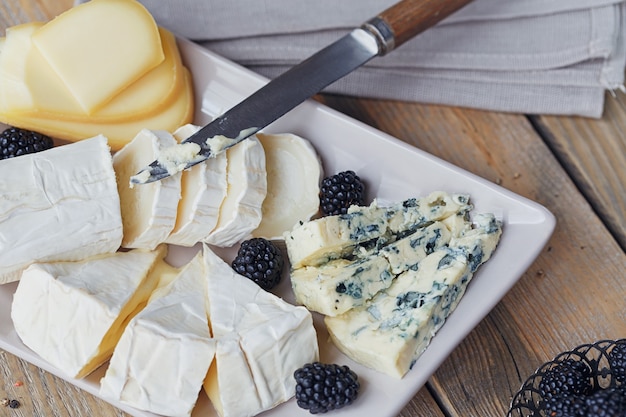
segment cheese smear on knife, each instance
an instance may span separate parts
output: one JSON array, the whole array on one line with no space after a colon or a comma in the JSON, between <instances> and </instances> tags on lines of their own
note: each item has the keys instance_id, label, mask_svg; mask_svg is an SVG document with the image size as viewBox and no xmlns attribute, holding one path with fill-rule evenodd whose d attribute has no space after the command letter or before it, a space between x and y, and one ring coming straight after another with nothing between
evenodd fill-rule
<instances>
[{"instance_id":1,"label":"cheese smear on knife","mask_svg":"<svg viewBox=\"0 0 626 417\"><path fill-rule=\"evenodd\" d=\"M113 156L113 164L117 177L124 231L122 246L126 248L143 248L152 249L165 241L175 226L176 222L178 204L181 197L181 174L179 173L159 181L134 187L130 183L130 177L155 159L162 149L172 146L177 143L174 137L168 132L143 129L134 139Z\"/></svg>"},{"instance_id":2,"label":"cheese smear on knife","mask_svg":"<svg viewBox=\"0 0 626 417\"><path fill-rule=\"evenodd\" d=\"M292 373L304 364L317 360L319 356L317 338L311 315L304 307L293 306L274 295L265 291L252 281L238 274L204 244L204 256L208 285L208 301L210 309L210 319L213 335L217 342L215 361L211 367L204 385L205 390L221 417L241 417L252 416L286 401L295 394L295 380Z\"/></svg>"},{"instance_id":3,"label":"cheese smear on knife","mask_svg":"<svg viewBox=\"0 0 626 417\"><path fill-rule=\"evenodd\" d=\"M249 236L252 231L257 228L261 221L262 215L262 205L267 193L267 179L265 155L263 147L258 139L253 136L231 147L226 150L227 164L227 180L228 186L226 196L221 205L218 222L214 230L205 238L204 242L221 247L229 247Z\"/></svg>"},{"instance_id":4,"label":"cheese smear on knife","mask_svg":"<svg viewBox=\"0 0 626 417\"><path fill-rule=\"evenodd\" d=\"M25 345L51 364L71 377L81 378L89 374L109 358L124 329L125 324L132 314L145 303L158 282L158 276L150 273L154 264L166 255L166 249L164 245L156 251L140 251L120 252L75 262L39 263L32 265L24 271L13 298L11 316L16 332Z\"/></svg>"},{"instance_id":5,"label":"cheese smear on knife","mask_svg":"<svg viewBox=\"0 0 626 417\"><path fill-rule=\"evenodd\" d=\"M208 308L206 295L207 287L201 251L169 284L156 290L146 307L130 321L116 347L105 375L101 382L100 393L103 397L129 405L136 408L167 416L189 416L193 409L215 353L215 340L211 338L207 314Z\"/></svg>"},{"instance_id":6,"label":"cheese smear on knife","mask_svg":"<svg viewBox=\"0 0 626 417\"><path fill-rule=\"evenodd\" d=\"M105 137L98 136L79 142L57 147L41 152L0 161L0 253L0 284L18 280L22 271L33 262L75 261L96 255L115 252L120 246L122 235L122 220L115 176L112 165L110 150Z\"/></svg>"},{"instance_id":7,"label":"cheese smear on knife","mask_svg":"<svg viewBox=\"0 0 626 417\"><path fill-rule=\"evenodd\" d=\"M176 223L174 228L165 242L185 246L192 246L206 238L216 226L219 218L220 208L228 190L227 175L227 157L225 152L181 172L182 197L179 203ZM190 124L181 127L174 132L174 137L180 142L197 132L201 127Z\"/></svg>"}]
</instances>

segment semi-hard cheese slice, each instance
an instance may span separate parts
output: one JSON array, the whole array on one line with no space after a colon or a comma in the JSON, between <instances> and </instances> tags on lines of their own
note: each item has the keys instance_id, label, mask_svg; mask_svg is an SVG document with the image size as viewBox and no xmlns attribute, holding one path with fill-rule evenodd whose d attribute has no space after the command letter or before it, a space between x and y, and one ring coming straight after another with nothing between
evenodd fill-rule
<instances>
[{"instance_id":1,"label":"semi-hard cheese slice","mask_svg":"<svg viewBox=\"0 0 626 417\"><path fill-rule=\"evenodd\" d=\"M27 69L26 59L32 47L31 40L31 35L35 30L44 24L40 22L31 22L7 28L6 33L6 41L0 59L0 109L10 108L9 107L19 110L26 110L31 109L34 105L33 97L30 93L28 86L23 82L24 75Z\"/></svg>"},{"instance_id":2,"label":"semi-hard cheese slice","mask_svg":"<svg viewBox=\"0 0 626 417\"><path fill-rule=\"evenodd\" d=\"M211 338L207 314L206 277L204 271L201 251L169 284L155 291L147 306L130 321L116 347L105 375L101 382L100 393L103 397L164 416L189 416L196 402L215 352L215 340Z\"/></svg>"},{"instance_id":3,"label":"semi-hard cheese slice","mask_svg":"<svg viewBox=\"0 0 626 417\"><path fill-rule=\"evenodd\" d=\"M282 240L284 233L291 230L296 224L310 220L319 210L319 187L323 172L321 162L317 153L309 141L294 134L256 134L265 151L267 174L267 194L262 206L262 219L257 229L253 231L253 237L261 237L272 240Z\"/></svg>"},{"instance_id":4,"label":"semi-hard cheese slice","mask_svg":"<svg viewBox=\"0 0 626 417\"><path fill-rule=\"evenodd\" d=\"M57 147L41 152L0 161L0 246L0 284L18 280L22 271L33 262L73 261L96 255L115 252L119 248L122 236L122 222L116 181L106 137L98 136L81 142Z\"/></svg>"},{"instance_id":5,"label":"semi-hard cheese slice","mask_svg":"<svg viewBox=\"0 0 626 417\"><path fill-rule=\"evenodd\" d=\"M162 62L112 98L109 102L91 114L86 113L45 59L37 48L30 47L26 60L23 82L31 94L33 105L25 114L34 117L67 120L116 123L145 117L163 110L167 106L172 104L185 86L183 65L174 35L163 28L159 28L165 57ZM14 111L13 96L4 109L8 112Z\"/></svg>"},{"instance_id":6,"label":"semi-hard cheese slice","mask_svg":"<svg viewBox=\"0 0 626 417\"><path fill-rule=\"evenodd\" d=\"M163 61L164 54L157 26L149 12L136 0L93 0L68 10L38 29L32 36L32 41L85 111L90 114L112 99L117 94Z\"/></svg>"},{"instance_id":7,"label":"semi-hard cheese slice","mask_svg":"<svg viewBox=\"0 0 626 417\"><path fill-rule=\"evenodd\" d=\"M321 265L333 259L337 259L354 250L356 246L378 239L387 239L393 235L422 227L434 221L441 220L458 213L464 213L471 209L468 196L437 191L422 198L413 198L388 206L381 206L375 201L368 207L353 206L349 208L347 214L319 218L295 226L292 231L285 233L285 242L292 269L308 265Z\"/></svg>"},{"instance_id":8,"label":"semi-hard cheese slice","mask_svg":"<svg viewBox=\"0 0 626 417\"><path fill-rule=\"evenodd\" d=\"M156 260L165 256L167 249L163 246L155 251L140 251L120 252L75 262L43 263L32 265L24 271L13 298L11 316L16 332L25 345L51 364L71 377L81 378L89 374L109 358L122 333L127 320L138 307L145 303L158 282L158 276L150 273Z\"/></svg>"},{"instance_id":9,"label":"semi-hard cheese slice","mask_svg":"<svg viewBox=\"0 0 626 417\"><path fill-rule=\"evenodd\" d=\"M140 117L114 123L109 123L105 121L83 120L70 120L38 117L31 114L20 112L3 112L0 107L0 121L10 125L36 131L57 138L72 141L78 141L101 133L106 136L112 149L116 151L120 149L129 142L143 129L174 131L178 127L190 122L194 112L194 101L192 79L188 70L184 67L184 87L179 94L175 94L175 101L154 113L149 113Z\"/></svg>"},{"instance_id":10,"label":"semi-hard cheese slice","mask_svg":"<svg viewBox=\"0 0 626 417\"><path fill-rule=\"evenodd\" d=\"M258 227L262 217L262 205L267 193L266 161L263 147L256 137L251 137L226 150L227 164L227 180L228 186L226 196L222 203L217 224L214 230L205 238L204 242L221 247L229 247L249 236L252 231Z\"/></svg>"},{"instance_id":11,"label":"semi-hard cheese slice","mask_svg":"<svg viewBox=\"0 0 626 417\"><path fill-rule=\"evenodd\" d=\"M228 187L227 178L227 153L223 152L181 173L182 197L179 203L176 225L165 242L185 246L192 246L206 238L217 225L221 205L226 196ZM180 142L198 131L200 126L189 124L180 127L174 133L174 137Z\"/></svg>"},{"instance_id":12,"label":"semi-hard cheese slice","mask_svg":"<svg viewBox=\"0 0 626 417\"><path fill-rule=\"evenodd\" d=\"M351 309L365 304L381 291L389 287L398 274L417 267L418 263L433 251L449 242L451 235L444 223L436 222L371 253L365 251L365 257L356 252L357 260L340 259L331 261L318 267L308 266L291 271L291 283L297 301L313 311L330 316L336 316L344 313Z\"/></svg>"},{"instance_id":13,"label":"semi-hard cheese slice","mask_svg":"<svg viewBox=\"0 0 626 417\"><path fill-rule=\"evenodd\" d=\"M205 245L204 250L205 267L208 280L208 297L210 309L210 321L213 334L217 341L216 359L209 372L204 388L221 417L235 416L239 417L252 416L286 401L295 394L295 381L292 373L304 364L318 359L318 344L310 313L303 307L293 306L274 295L262 289L252 281L235 273L233 269Z\"/></svg>"},{"instance_id":14,"label":"semi-hard cheese slice","mask_svg":"<svg viewBox=\"0 0 626 417\"><path fill-rule=\"evenodd\" d=\"M396 377L404 376L427 347L434 335L457 305L474 273L482 263L487 261L495 249L501 234L501 224L491 215L477 215L477 227L457 238L452 238L449 245L436 250L421 261L416 270L409 270L399 276L387 290L381 292L368 303L339 316L325 318L326 325L333 341L347 356L366 366Z\"/></svg>"},{"instance_id":15,"label":"semi-hard cheese slice","mask_svg":"<svg viewBox=\"0 0 626 417\"><path fill-rule=\"evenodd\" d=\"M165 241L174 227L176 220L178 203L181 196L181 175L178 173L163 180L137 186L131 186L130 177L154 160L162 149L176 144L175 138L168 132L143 129L131 142L113 156L113 164L117 177L124 233L122 246L126 248L145 248L152 249Z\"/></svg>"}]
</instances>

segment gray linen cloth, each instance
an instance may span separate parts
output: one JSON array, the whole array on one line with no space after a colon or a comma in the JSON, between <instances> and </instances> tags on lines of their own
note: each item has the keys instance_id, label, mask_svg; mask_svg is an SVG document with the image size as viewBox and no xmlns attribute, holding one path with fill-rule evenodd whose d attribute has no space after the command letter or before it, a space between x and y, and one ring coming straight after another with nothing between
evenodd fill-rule
<instances>
[{"instance_id":1,"label":"gray linen cloth","mask_svg":"<svg viewBox=\"0 0 626 417\"><path fill-rule=\"evenodd\" d=\"M327 88L326 92L368 97L463 106L490 110L534 114L561 114L601 117L607 90L615 94L624 91L624 75L626 64L626 0L475 0L467 6L386 56L377 58ZM391 0L140 0L151 12L159 24L271 79L393 4Z\"/></svg>"}]
</instances>

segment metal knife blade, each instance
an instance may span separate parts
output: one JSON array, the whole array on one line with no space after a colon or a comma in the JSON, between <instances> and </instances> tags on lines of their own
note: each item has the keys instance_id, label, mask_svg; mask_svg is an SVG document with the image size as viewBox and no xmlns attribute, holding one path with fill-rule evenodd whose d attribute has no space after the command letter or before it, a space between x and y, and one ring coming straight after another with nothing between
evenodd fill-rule
<instances>
[{"instance_id":1,"label":"metal knife blade","mask_svg":"<svg viewBox=\"0 0 626 417\"><path fill-rule=\"evenodd\" d=\"M256 133L326 87L377 56L383 55L465 5L472 0L402 0L333 43L271 81L244 100L179 144L166 149L157 159L130 179L132 184L148 183L165 178L214 156Z\"/></svg>"}]
</instances>

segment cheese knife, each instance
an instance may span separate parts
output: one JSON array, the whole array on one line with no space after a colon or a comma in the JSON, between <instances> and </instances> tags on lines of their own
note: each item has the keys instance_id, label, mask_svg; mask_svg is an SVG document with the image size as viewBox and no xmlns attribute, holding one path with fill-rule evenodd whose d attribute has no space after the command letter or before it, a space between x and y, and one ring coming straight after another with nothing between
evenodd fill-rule
<instances>
[{"instance_id":1,"label":"cheese knife","mask_svg":"<svg viewBox=\"0 0 626 417\"><path fill-rule=\"evenodd\" d=\"M196 133L179 144L163 150L156 160L130 178L132 184L141 184L160 180L192 166L218 154L262 129L326 87L364 64L376 56L383 56L467 4L472 0L401 0L341 38L269 82L250 96L202 128Z\"/></svg>"}]
</instances>

